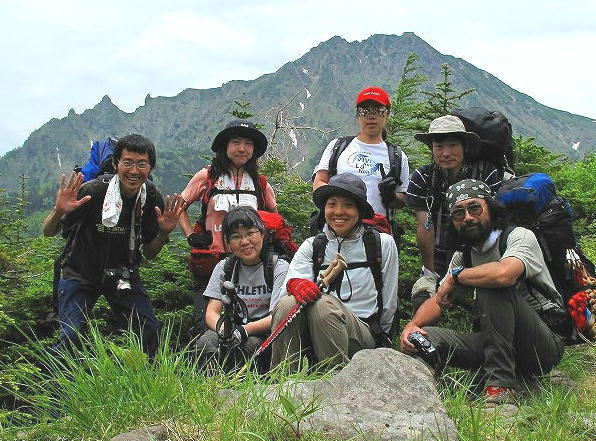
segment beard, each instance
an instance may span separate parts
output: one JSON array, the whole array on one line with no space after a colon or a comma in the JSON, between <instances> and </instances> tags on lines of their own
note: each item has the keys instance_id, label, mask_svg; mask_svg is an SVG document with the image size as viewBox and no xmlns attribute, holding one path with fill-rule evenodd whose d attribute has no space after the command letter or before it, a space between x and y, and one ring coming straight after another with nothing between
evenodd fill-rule
<instances>
[{"instance_id":1,"label":"beard","mask_svg":"<svg viewBox=\"0 0 596 441\"><path fill-rule=\"evenodd\" d=\"M463 225L461 229L458 231L459 237L462 243L467 244L474 246L480 245L484 243L490 234L492 229L490 225L485 225L479 222L474 222L467 224Z\"/></svg>"}]
</instances>

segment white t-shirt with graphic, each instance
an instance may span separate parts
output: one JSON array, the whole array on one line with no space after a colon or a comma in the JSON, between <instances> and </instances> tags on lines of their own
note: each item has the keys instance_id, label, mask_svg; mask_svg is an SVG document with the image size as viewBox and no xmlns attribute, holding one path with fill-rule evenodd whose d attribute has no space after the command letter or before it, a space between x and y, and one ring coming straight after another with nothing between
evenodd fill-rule
<instances>
[{"instance_id":1,"label":"white t-shirt with graphic","mask_svg":"<svg viewBox=\"0 0 596 441\"><path fill-rule=\"evenodd\" d=\"M382 203L378 187L378 183L382 180L381 167L381 163L385 174L389 173L390 167L387 145L384 141L376 144L368 144L361 141L356 137L346 148L338 158L337 169L337 174L348 172L356 175L360 177L366 185L367 189L367 199L377 213L385 215L386 211ZM406 192L409 184L409 166L407 156L402 151L401 164L401 173L400 177L402 184L396 188L396 192ZM329 162L333 148L337 140L333 139L325 149L319 163L314 169L313 174L316 174L320 170L329 170Z\"/></svg>"}]
</instances>

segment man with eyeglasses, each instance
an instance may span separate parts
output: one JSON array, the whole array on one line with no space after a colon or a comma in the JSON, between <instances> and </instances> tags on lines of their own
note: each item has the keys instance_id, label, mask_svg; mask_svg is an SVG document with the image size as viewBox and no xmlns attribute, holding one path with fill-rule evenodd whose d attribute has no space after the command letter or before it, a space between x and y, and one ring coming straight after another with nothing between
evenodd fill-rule
<instances>
[{"instance_id":1,"label":"man with eyeglasses","mask_svg":"<svg viewBox=\"0 0 596 441\"><path fill-rule=\"evenodd\" d=\"M156 162L155 148L152 142L140 135L132 134L122 138L116 143L113 155L114 175L103 175L83 185L83 174L72 172L68 179L62 175L55 206L43 222L44 236L52 236L62 229L67 244L60 258L62 275L55 288L61 331L60 340L54 347L59 350L70 344L79 344L77 333L84 330L87 318L102 293L115 313L122 327L131 326L140 338L145 351L152 357L157 348L159 327L155 312L139 275L140 251L148 258L155 257L167 241L169 233L176 227L179 216L184 207L184 202L178 195L163 197L148 177Z\"/></svg>"},{"instance_id":2,"label":"man with eyeglasses","mask_svg":"<svg viewBox=\"0 0 596 441\"><path fill-rule=\"evenodd\" d=\"M367 188L367 199L373 207L375 212L384 216L389 213L390 209L401 207L405 204L405 193L408 187L409 179L409 169L408 160L405 154L399 150L399 155L394 159L401 164L392 166L393 159L389 155L388 146L384 138L384 132L391 105L390 98L386 91L379 87L369 87L360 91L356 99L356 115L360 130L357 136L335 139L330 142L322 154L319 164L315 168L313 174L313 190L328 183L332 176L343 173L353 173L363 180ZM343 149L338 157L334 157L334 151L339 148ZM392 169L399 169L399 176L392 176ZM343 140L350 143L346 145L340 145Z\"/></svg>"},{"instance_id":3,"label":"man with eyeglasses","mask_svg":"<svg viewBox=\"0 0 596 441\"><path fill-rule=\"evenodd\" d=\"M437 349L438 359L430 360L439 368L446 364L457 367L481 372L484 383L484 399L491 405L513 403L515 399L515 388L521 378L548 373L560 361L564 348L563 339L550 329L542 318L562 311L562 300L553 283L534 232L521 227L507 227L504 208L493 199L489 185L477 180L467 179L450 186L447 192L447 201L453 226L458 235L463 251L457 251L452 257L447 274L434 295L423 304L403 330L400 341L402 350L413 354L416 350L409 338L414 331L426 336ZM455 296L474 295L473 333L462 333L444 328L427 326L438 320L444 310L452 305ZM506 236L506 243L501 243L502 236Z\"/></svg>"}]
</instances>

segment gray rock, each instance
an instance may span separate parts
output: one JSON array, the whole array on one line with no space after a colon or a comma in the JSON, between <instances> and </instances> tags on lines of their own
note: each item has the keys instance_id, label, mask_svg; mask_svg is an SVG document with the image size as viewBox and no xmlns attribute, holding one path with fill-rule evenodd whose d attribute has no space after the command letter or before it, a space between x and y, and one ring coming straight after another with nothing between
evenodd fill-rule
<instances>
[{"instance_id":1,"label":"gray rock","mask_svg":"<svg viewBox=\"0 0 596 441\"><path fill-rule=\"evenodd\" d=\"M125 433L116 436L110 441L168 441L168 430L165 426L161 425L155 425Z\"/></svg>"},{"instance_id":2,"label":"gray rock","mask_svg":"<svg viewBox=\"0 0 596 441\"><path fill-rule=\"evenodd\" d=\"M303 403L316 402L319 410L301 420L300 429L322 432L339 439L360 439L390 441L421 439L440 439L446 441L458 440L455 425L448 417L445 409L439 397L432 374L424 364L408 356L391 349L380 348L372 350L364 350L357 352L348 365L328 379L281 385L276 388L271 388L267 393L270 399L276 399L279 394L290 395Z\"/></svg>"}]
</instances>

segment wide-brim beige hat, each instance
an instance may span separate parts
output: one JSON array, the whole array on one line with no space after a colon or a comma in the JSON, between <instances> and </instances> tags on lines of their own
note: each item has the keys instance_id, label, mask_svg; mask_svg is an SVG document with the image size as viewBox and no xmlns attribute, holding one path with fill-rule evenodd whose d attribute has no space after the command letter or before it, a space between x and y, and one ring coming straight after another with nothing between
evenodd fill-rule
<instances>
[{"instance_id":1,"label":"wide-brim beige hat","mask_svg":"<svg viewBox=\"0 0 596 441\"><path fill-rule=\"evenodd\" d=\"M432 144L433 136L438 135L456 134L464 137L467 149L474 149L478 148L480 141L480 137L475 133L466 131L464 124L457 116L447 115L434 119L430 124L428 133L419 133L414 136L415 139L426 144L432 149Z\"/></svg>"}]
</instances>

